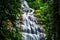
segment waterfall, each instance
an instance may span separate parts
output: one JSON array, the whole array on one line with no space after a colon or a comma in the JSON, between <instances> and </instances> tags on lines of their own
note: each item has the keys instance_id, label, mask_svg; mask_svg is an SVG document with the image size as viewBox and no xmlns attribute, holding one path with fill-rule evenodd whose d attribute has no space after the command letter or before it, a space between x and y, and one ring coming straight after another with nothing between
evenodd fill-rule
<instances>
[{"instance_id":1,"label":"waterfall","mask_svg":"<svg viewBox=\"0 0 60 40\"><path fill-rule=\"evenodd\" d=\"M37 20L36 22L36 16L35 18L33 12L34 14L34 9L30 8L25 0L21 0L21 4L22 2L21 6L21 10L23 14L22 15L22 23L24 24L21 25L22 29L21 27L22 35L22 40L46 40L45 28L44 30L44 28L39 26L39 25L36 24Z\"/></svg>"}]
</instances>

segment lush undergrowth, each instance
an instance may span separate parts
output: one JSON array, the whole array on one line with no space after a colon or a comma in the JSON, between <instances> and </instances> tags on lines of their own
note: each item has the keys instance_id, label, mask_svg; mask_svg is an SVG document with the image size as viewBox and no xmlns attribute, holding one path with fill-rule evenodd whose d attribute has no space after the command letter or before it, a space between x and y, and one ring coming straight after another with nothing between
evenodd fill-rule
<instances>
[{"instance_id":1,"label":"lush undergrowth","mask_svg":"<svg viewBox=\"0 0 60 40\"><path fill-rule=\"evenodd\" d=\"M0 30L0 40L23 40L21 39L22 35L20 33L20 31L11 31L11 33L8 29L7 31L4 27L4 29Z\"/></svg>"},{"instance_id":2,"label":"lush undergrowth","mask_svg":"<svg viewBox=\"0 0 60 40\"><path fill-rule=\"evenodd\" d=\"M15 29L17 31L12 30L16 27L15 26L16 15L20 13L21 12L17 9L20 8L20 0L0 0L0 40L21 40L21 36L22 38L20 31L19 31Z\"/></svg>"}]
</instances>

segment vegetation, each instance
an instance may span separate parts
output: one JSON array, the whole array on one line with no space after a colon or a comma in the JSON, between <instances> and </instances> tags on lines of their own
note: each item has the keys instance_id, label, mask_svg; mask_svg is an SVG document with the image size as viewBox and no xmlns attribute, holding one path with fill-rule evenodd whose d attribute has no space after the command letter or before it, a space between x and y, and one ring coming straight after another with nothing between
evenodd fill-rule
<instances>
[{"instance_id":1,"label":"vegetation","mask_svg":"<svg viewBox=\"0 0 60 40\"><path fill-rule=\"evenodd\" d=\"M16 30L17 31L13 30L15 28L15 24L16 16L19 12L20 13L18 9L19 7L20 9L20 1L18 0L0 0L0 40L21 40L21 36L20 31Z\"/></svg>"},{"instance_id":2,"label":"vegetation","mask_svg":"<svg viewBox=\"0 0 60 40\"><path fill-rule=\"evenodd\" d=\"M27 0L28 3L31 8L35 9L35 13L34 11L36 18L37 16L38 22L38 24L44 27L46 31L47 39L48 40L60 40L59 36L60 38L59 34L60 22L60 4L59 3L60 1L56 0ZM16 15L20 13L21 12L17 9L21 7L20 3L21 5L20 0L0 0L0 40L21 40L21 36L22 37L20 33L20 31L16 30L17 31L13 30L15 27Z\"/></svg>"}]
</instances>

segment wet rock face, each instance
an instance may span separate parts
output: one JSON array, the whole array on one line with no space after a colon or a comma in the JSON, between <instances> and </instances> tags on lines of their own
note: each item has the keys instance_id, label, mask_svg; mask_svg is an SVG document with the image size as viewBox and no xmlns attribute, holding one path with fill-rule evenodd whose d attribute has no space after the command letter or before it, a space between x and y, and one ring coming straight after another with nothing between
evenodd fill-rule
<instances>
[{"instance_id":1,"label":"wet rock face","mask_svg":"<svg viewBox=\"0 0 60 40\"><path fill-rule=\"evenodd\" d=\"M43 28L36 24L37 20L36 22L36 18L33 13L34 13L34 9L30 8L25 0L21 0L22 2L21 6L22 10L21 8L23 14L22 15L22 22L21 26L22 26L21 30L22 34L22 40L41 40L39 39L43 40L41 39L44 38L44 40L46 40L45 36L46 38L46 34L43 32L45 32L44 28Z\"/></svg>"}]
</instances>

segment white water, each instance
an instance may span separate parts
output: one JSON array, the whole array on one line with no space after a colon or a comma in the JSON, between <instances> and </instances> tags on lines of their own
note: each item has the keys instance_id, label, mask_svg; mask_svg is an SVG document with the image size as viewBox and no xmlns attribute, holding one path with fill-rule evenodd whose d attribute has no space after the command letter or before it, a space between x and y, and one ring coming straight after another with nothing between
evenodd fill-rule
<instances>
[{"instance_id":1,"label":"white water","mask_svg":"<svg viewBox=\"0 0 60 40\"><path fill-rule=\"evenodd\" d=\"M22 40L46 40L46 34L43 32L45 32L44 28L43 28L36 24L37 20L36 22L36 16L35 18L33 12L34 14L34 9L30 8L25 0L21 0L21 4L22 2L21 6L22 14L23 12L22 16L23 22L22 20L23 24L21 26L23 27L21 28L22 34Z\"/></svg>"}]
</instances>

